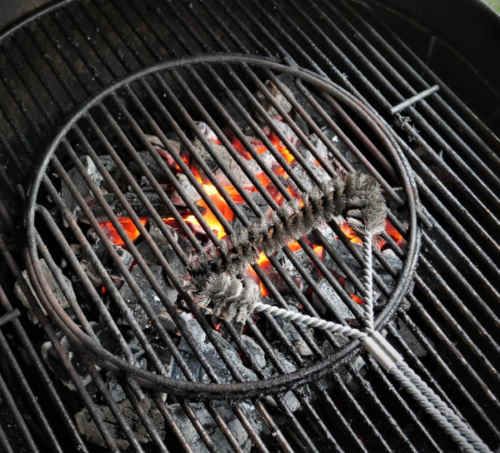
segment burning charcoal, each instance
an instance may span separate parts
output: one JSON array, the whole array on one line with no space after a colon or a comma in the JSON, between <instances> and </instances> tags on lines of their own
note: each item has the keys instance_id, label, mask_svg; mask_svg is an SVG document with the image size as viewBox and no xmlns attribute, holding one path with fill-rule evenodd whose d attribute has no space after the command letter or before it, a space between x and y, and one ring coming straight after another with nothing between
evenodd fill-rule
<instances>
[{"instance_id":1,"label":"burning charcoal","mask_svg":"<svg viewBox=\"0 0 500 453\"><path fill-rule=\"evenodd\" d=\"M274 145L278 147L278 151L281 146L286 146L286 143L281 141L280 137L278 133L288 140L292 146L296 147L299 143L299 138L287 122L282 121L275 116L271 121L271 125L264 126L263 130L266 135L270 137Z\"/></svg>"},{"instance_id":2,"label":"burning charcoal","mask_svg":"<svg viewBox=\"0 0 500 453\"><path fill-rule=\"evenodd\" d=\"M265 212L269 209L269 205L260 192L254 191L250 193L247 191L251 198L257 207L259 212ZM260 217L249 207L247 203L238 206L242 209L242 210L251 224L255 223L260 221ZM235 225L240 222L237 217L233 223ZM235 231L238 231L237 226L235 226ZM240 224L242 228L246 228L244 226Z\"/></svg>"},{"instance_id":3,"label":"burning charcoal","mask_svg":"<svg viewBox=\"0 0 500 453\"><path fill-rule=\"evenodd\" d=\"M87 201L94 198L94 196L91 191L84 178L77 168L73 168L67 172L71 181L80 195ZM81 159L85 172L93 183L99 188L102 184L103 178L92 159L87 155L83 155ZM68 186L63 181L62 186L62 197L66 205L73 214L77 214L80 209L76 200L73 196Z\"/></svg>"},{"instance_id":4,"label":"burning charcoal","mask_svg":"<svg viewBox=\"0 0 500 453\"><path fill-rule=\"evenodd\" d=\"M182 313L180 316L186 330L191 334L194 343L206 361L210 364L222 383L229 383L235 381L227 366L219 355L211 341L208 339L204 330L192 314ZM257 379L255 373L243 364L236 348L217 332L213 331L214 340L229 360L239 372L244 380L248 380L252 381ZM191 371L196 381L202 382L206 383L210 381L205 371L188 343L183 336L179 344L178 348L187 365ZM172 367L171 377L175 379L185 379L184 375L178 364L175 362Z\"/></svg>"},{"instance_id":5,"label":"burning charcoal","mask_svg":"<svg viewBox=\"0 0 500 453\"><path fill-rule=\"evenodd\" d=\"M112 371L101 370L101 373L104 373L104 381L113 401L117 403L124 401L128 398L124 388L124 382ZM135 366L144 370L148 369L148 361L146 353L136 336L134 337L128 342L128 346L133 357ZM172 361L172 356L170 352L167 348L158 345L153 342L152 346L159 359L165 366L166 370L170 369ZM102 333L98 332L99 341L106 346L105 347L110 348L109 340L103 337ZM164 393L159 394L164 401L167 395Z\"/></svg>"},{"instance_id":6,"label":"burning charcoal","mask_svg":"<svg viewBox=\"0 0 500 453\"><path fill-rule=\"evenodd\" d=\"M100 447L107 448L107 445L87 408L84 408L75 415L75 419L78 430L83 437L89 442ZM120 412L128 424L140 443L144 444L152 441L146 429L143 425L137 411L129 401L125 400L117 405ZM108 406L98 406L104 424L110 435L114 438L119 449L124 451L128 449L130 445L126 435L122 432L121 427ZM165 426L163 418L159 410L152 406L151 400L147 399L141 401L144 411L148 416L161 438L165 438Z\"/></svg>"},{"instance_id":7,"label":"burning charcoal","mask_svg":"<svg viewBox=\"0 0 500 453\"><path fill-rule=\"evenodd\" d=\"M112 174L115 172L116 168L116 164L112 157L108 155L100 155L102 156L98 156L100 162L108 172Z\"/></svg>"},{"instance_id":8,"label":"burning charcoal","mask_svg":"<svg viewBox=\"0 0 500 453\"><path fill-rule=\"evenodd\" d=\"M158 226L156 222L151 221L149 227L149 233L151 237L159 247L165 245L169 245L168 239L162 229ZM172 237L172 240L179 241L179 238L175 229L168 225L164 223L163 227L169 232Z\"/></svg>"},{"instance_id":9,"label":"burning charcoal","mask_svg":"<svg viewBox=\"0 0 500 453\"><path fill-rule=\"evenodd\" d=\"M145 217L150 216L150 212L143 202L135 192L126 192L124 196L133 211L140 217ZM153 190L143 190L145 196L152 205L154 209L158 212L160 216L167 216L169 213L168 208L159 194ZM106 202L114 212L118 218L123 217L130 217L129 213L114 193L107 193L103 195ZM109 221L108 214L99 201L95 199L88 200L89 207L97 218L99 222ZM86 216L79 216L79 221L87 222Z\"/></svg>"},{"instance_id":10,"label":"burning charcoal","mask_svg":"<svg viewBox=\"0 0 500 453\"><path fill-rule=\"evenodd\" d=\"M337 242L338 238L333 230L325 221L321 221L316 225L315 229L319 232L321 236L318 236L324 238L323 240L329 244L334 245L337 249ZM311 238L313 242L321 242L321 240L316 241L313 232ZM337 224L339 222L336 217L334 220ZM326 258L330 255L326 254Z\"/></svg>"},{"instance_id":11,"label":"burning charcoal","mask_svg":"<svg viewBox=\"0 0 500 453\"><path fill-rule=\"evenodd\" d=\"M193 185L185 174L178 174L177 178L179 185L182 191L186 196L188 200L194 203L201 199L201 196L197 190ZM177 206L186 207L187 203L177 191L172 194L171 199L173 203Z\"/></svg>"},{"instance_id":12,"label":"burning charcoal","mask_svg":"<svg viewBox=\"0 0 500 453\"><path fill-rule=\"evenodd\" d=\"M323 166L309 150L303 151L303 156L306 163L314 172L314 174L319 181L324 184L328 184L332 179Z\"/></svg>"},{"instance_id":13,"label":"burning charcoal","mask_svg":"<svg viewBox=\"0 0 500 453\"><path fill-rule=\"evenodd\" d=\"M309 140L314 147L314 150L318 156L322 158L325 162L329 163L332 159L331 153L327 146L324 142L317 134L314 133L309 136ZM334 136L330 138L327 132L322 135L324 135L332 141L338 137Z\"/></svg>"},{"instance_id":14,"label":"burning charcoal","mask_svg":"<svg viewBox=\"0 0 500 453\"><path fill-rule=\"evenodd\" d=\"M149 201L160 216L165 216L169 214L168 208L159 193L154 190L149 191L144 189L144 193L148 201ZM149 211L143 202L135 192L127 192L125 196L128 202L137 215L141 217L145 217L150 215ZM129 215L128 213L124 213L125 217Z\"/></svg>"},{"instance_id":15,"label":"burning charcoal","mask_svg":"<svg viewBox=\"0 0 500 453\"><path fill-rule=\"evenodd\" d=\"M339 154L341 154L348 162L352 164L354 170L361 172L366 172L366 167L361 162L357 156L350 150L350 148L335 135L332 138L332 143L338 150Z\"/></svg>"},{"instance_id":16,"label":"burning charcoal","mask_svg":"<svg viewBox=\"0 0 500 453\"><path fill-rule=\"evenodd\" d=\"M125 267L130 268L134 262L134 258L132 254L122 247L121 247L114 244L112 246L114 250L115 250L121 261Z\"/></svg>"},{"instance_id":17,"label":"burning charcoal","mask_svg":"<svg viewBox=\"0 0 500 453\"><path fill-rule=\"evenodd\" d=\"M338 321L343 320L349 320L355 318L352 312L326 278L322 278L317 284L317 288L323 297L322 300L315 291L313 295L312 300L320 314L323 315L327 312L330 313L335 313ZM324 306L327 304L329 309Z\"/></svg>"},{"instance_id":18,"label":"burning charcoal","mask_svg":"<svg viewBox=\"0 0 500 453\"><path fill-rule=\"evenodd\" d=\"M374 269L376 273L380 276L390 292L394 291L397 281L397 277L393 277L385 268L380 261L376 260L374 262ZM381 252L389 266L398 273L401 271L403 263L393 250L388 248Z\"/></svg>"},{"instance_id":19,"label":"burning charcoal","mask_svg":"<svg viewBox=\"0 0 500 453\"><path fill-rule=\"evenodd\" d=\"M266 359L264 350L257 344L253 338L243 334L240 338L242 343L247 350L247 352L253 362L260 369L264 368L266 364Z\"/></svg>"},{"instance_id":20,"label":"burning charcoal","mask_svg":"<svg viewBox=\"0 0 500 453\"><path fill-rule=\"evenodd\" d=\"M180 280L187 278L187 270L184 264L179 257L177 253L168 241L158 226L153 222L150 224L149 233L152 239L158 247L162 255L170 266L173 272L177 275ZM143 241L137 245L137 249L149 265L154 264L160 265L160 262L147 242ZM189 246L186 240L181 237L177 233L172 227L165 225L165 228L169 230L172 236L172 239L177 242L183 251L187 253L189 250ZM173 286L166 276L165 277L170 286Z\"/></svg>"},{"instance_id":21,"label":"burning charcoal","mask_svg":"<svg viewBox=\"0 0 500 453\"><path fill-rule=\"evenodd\" d=\"M311 170L318 181L323 184L327 185L331 183L332 178L316 158L308 149L301 147L301 152L305 161L304 165ZM303 165L298 163L292 168L292 172L296 178L302 183L306 192L312 191L311 190L318 185L312 178Z\"/></svg>"},{"instance_id":22,"label":"burning charcoal","mask_svg":"<svg viewBox=\"0 0 500 453\"><path fill-rule=\"evenodd\" d=\"M146 138L153 148L172 170L178 169L178 165L172 156L171 151L180 157L181 151L181 145L179 141L175 140L167 139L165 144L156 136L146 134ZM168 178L165 171L149 150L138 152L138 156L151 172L155 178L160 181L165 180ZM136 161L132 160L129 164L129 168L136 174L142 175L144 173Z\"/></svg>"},{"instance_id":23,"label":"burning charcoal","mask_svg":"<svg viewBox=\"0 0 500 453\"><path fill-rule=\"evenodd\" d=\"M217 135L207 123L200 121L196 122L195 123L197 127L197 128L201 134L208 142L216 144L221 144L221 142L218 136Z\"/></svg>"},{"instance_id":24,"label":"burning charcoal","mask_svg":"<svg viewBox=\"0 0 500 453\"><path fill-rule=\"evenodd\" d=\"M110 275L111 279L119 286L121 286L123 279L117 263L108 255L105 247L101 240L97 238L94 243L94 251L98 257L104 263L109 267L108 271L111 270ZM91 259L85 254L80 254L80 262L86 274L95 287L100 289L105 283L104 279L94 266ZM131 268L134 261L133 255L121 246L112 243L111 247L116 251L118 258L124 265L127 269ZM94 233L91 237L95 237Z\"/></svg>"},{"instance_id":25,"label":"burning charcoal","mask_svg":"<svg viewBox=\"0 0 500 453\"><path fill-rule=\"evenodd\" d=\"M127 396L124 389L122 385L119 384L111 373L106 373L106 381L105 379L106 386L110 394L113 401L117 403L124 402L127 398Z\"/></svg>"},{"instance_id":26,"label":"burning charcoal","mask_svg":"<svg viewBox=\"0 0 500 453\"><path fill-rule=\"evenodd\" d=\"M169 331L175 332L176 328L175 324L171 318L158 295L153 288L141 269L137 264L132 270L132 275L142 292L143 298L149 305L159 318L164 328ZM152 325L152 321L142 307L138 298L126 282L121 286L120 293L131 310L136 320L142 329L149 329ZM161 288L162 294L175 304L177 299L178 292L168 285L163 276L161 265L150 265L150 269Z\"/></svg>"},{"instance_id":27,"label":"burning charcoal","mask_svg":"<svg viewBox=\"0 0 500 453\"><path fill-rule=\"evenodd\" d=\"M298 269L300 269L307 274L312 274L316 266L306 253L302 248L295 250L295 247L288 246L293 250L293 256L297 263L297 266L290 261L285 255L280 253L278 254L280 263L284 269L284 270L293 280L299 290L303 290L306 284L302 275ZM283 284L288 288L287 292L291 291L287 284L284 281ZM299 243L292 243L295 244Z\"/></svg>"},{"instance_id":28,"label":"burning charcoal","mask_svg":"<svg viewBox=\"0 0 500 453\"><path fill-rule=\"evenodd\" d=\"M291 412L295 412L300 408L301 404L295 395L292 391L288 391L282 397L286 405ZM276 356L279 364L285 373L290 373L296 371L296 367L293 363L289 361L283 353L279 351L275 351ZM276 375L276 370L274 366L269 362L268 365L261 371L265 377L270 377Z\"/></svg>"},{"instance_id":29,"label":"burning charcoal","mask_svg":"<svg viewBox=\"0 0 500 453\"><path fill-rule=\"evenodd\" d=\"M245 347L248 349L248 353L252 358L252 363L255 364L265 377L270 377L276 374L276 369L272 364L267 362L265 354L263 350L252 338L242 334L240 338ZM280 365L285 373L290 373L296 370L295 365L287 359L285 355L279 351L274 351ZM300 408L300 403L292 391L290 391L285 393L283 398L289 409L293 412ZM281 325L281 320L276 317L276 321Z\"/></svg>"},{"instance_id":30,"label":"burning charcoal","mask_svg":"<svg viewBox=\"0 0 500 453\"><path fill-rule=\"evenodd\" d=\"M216 172L220 167L212 155L213 154L217 156L221 162L223 162L227 169L228 173L232 175L236 180L241 182L242 185L249 185L250 182L242 169L225 146L208 142L212 152L211 154L199 140L195 139L193 143L196 150L197 154L204 162L212 172Z\"/></svg>"},{"instance_id":31,"label":"burning charcoal","mask_svg":"<svg viewBox=\"0 0 500 453\"><path fill-rule=\"evenodd\" d=\"M167 180L168 177L161 165L157 162L153 155L148 151L142 151L137 153L139 158L146 166L150 170L152 174L158 181ZM128 166L131 171L136 175L141 175L144 173L139 164L132 159L128 165Z\"/></svg>"},{"instance_id":32,"label":"burning charcoal","mask_svg":"<svg viewBox=\"0 0 500 453\"><path fill-rule=\"evenodd\" d=\"M97 271L93 265L89 260L83 258L79 261L85 273L91 282L96 288L101 288L104 284L104 280L101 276Z\"/></svg>"},{"instance_id":33,"label":"burning charcoal","mask_svg":"<svg viewBox=\"0 0 500 453\"><path fill-rule=\"evenodd\" d=\"M189 406L195 413L198 420L211 439L217 447L217 453L233 452L234 450L228 442L226 438L213 418L202 403L190 403ZM249 453L252 449L252 443L247 431L236 416L228 403L215 403L214 407L218 415L223 419L233 436L241 451ZM209 451L180 404L173 404L168 407L176 424L180 429L187 443L194 452L200 453ZM253 405L243 402L238 405L251 421L253 427L259 431L263 429L262 424L255 414L255 409Z\"/></svg>"},{"instance_id":34,"label":"burning charcoal","mask_svg":"<svg viewBox=\"0 0 500 453\"><path fill-rule=\"evenodd\" d=\"M291 90L284 85L282 89L277 86L273 81L267 80L265 83L266 88L272 99L285 113L289 113L292 109L292 105L285 95L293 97ZM273 117L280 115L269 98L268 99L268 94L260 90L256 94L257 98L268 114Z\"/></svg>"}]
</instances>

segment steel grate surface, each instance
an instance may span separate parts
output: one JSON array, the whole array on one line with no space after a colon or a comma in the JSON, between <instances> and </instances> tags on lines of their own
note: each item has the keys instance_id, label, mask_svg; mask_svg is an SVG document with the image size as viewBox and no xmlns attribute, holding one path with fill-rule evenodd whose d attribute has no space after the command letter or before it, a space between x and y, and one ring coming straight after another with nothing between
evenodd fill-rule
<instances>
[{"instance_id":1,"label":"steel grate surface","mask_svg":"<svg viewBox=\"0 0 500 453\"><path fill-rule=\"evenodd\" d=\"M359 102L313 75L261 59L235 56L208 56L152 68L108 89L73 118L52 146L32 190L29 233L36 254L30 255L35 280L42 290L39 298L50 297L48 308L83 349L95 352L101 364L119 368L153 387L187 397L205 394L211 387L199 384L209 378L219 385L213 396L228 398L263 394L309 380L353 354L340 339L258 317L221 325L218 317L204 316L203 286L217 275L243 274L237 281L246 285L234 299L243 298L251 284L262 301L347 323L362 324L359 256L361 239L345 219L360 207L359 202L347 200L337 213L343 219L332 225L322 220L307 236L300 235L293 220L315 192L324 194L350 171L354 179L372 173L382 183L400 218L410 219L405 204L415 206L412 184L396 147L382 133L376 117L370 116ZM391 212L386 220L387 232L377 240L377 278L379 329L395 311L409 285L416 255L416 233ZM253 245L238 247L239 238L254 236L261 230L277 229L286 229L285 249L268 256L261 250L253 256ZM380 172L352 141L371 135L382 141L374 158ZM344 132L332 120L332 110L351 110L350 128ZM330 125L349 146L350 161L326 133ZM337 236L339 229L345 242L351 240L351 255ZM271 362L271 367L260 366L251 355L261 352L259 362ZM251 365L235 361L235 352ZM219 100L225 97L234 100L225 106ZM64 272L56 263L71 263ZM237 86L230 91L225 80ZM238 324L246 334L236 334ZM276 242L274 230L268 240ZM121 355L128 363L115 360ZM233 378L245 384L232 384Z\"/></svg>"},{"instance_id":2,"label":"steel grate surface","mask_svg":"<svg viewBox=\"0 0 500 453\"><path fill-rule=\"evenodd\" d=\"M356 13L348 2L337 6L313 2L307 11L296 1L271 8L254 2L228 7L222 2L163 4L131 2L126 6L100 1L70 4L38 20L5 40L0 56L3 60L0 89L2 146L10 156L8 171L1 176L13 188L24 182L14 174L28 175L42 148L71 111L115 80L154 62L204 52L253 52L294 62L327 76L370 104L392 124L402 148L414 170L426 217L434 227L423 234L424 251L411 296L411 309L387 329L391 341L404 353L411 364L464 415L493 448L500 437L494 421L498 416L497 291L497 245L494 239L498 208L498 143L487 129L402 42L362 8ZM180 444L188 449L248 449L318 450L325 448L368 450L410 449L431 451L450 448L448 440L413 407L411 401L398 395L378 366L370 362L361 370L353 363L329 378L336 390L320 384L292 392L301 409L294 410L288 393L274 399L253 400L237 406L190 403L172 398L173 405L164 404L162 396L147 395L131 381L122 380L120 387L125 399L117 402L106 376L91 367L83 374L79 364L66 359L64 368L78 391L62 403L72 415L84 408L100 442L113 450L126 447L138 451L168 451ZM440 84L440 93L393 118L388 113L390 107L434 83ZM16 220L13 202L19 194L5 191L9 199L1 213L7 227ZM2 244L2 253L14 276L20 269L10 252L16 248ZM56 435L85 450L81 438L68 431ZM49 334L45 325L32 341ZM49 380L59 381L52 372Z\"/></svg>"}]
</instances>

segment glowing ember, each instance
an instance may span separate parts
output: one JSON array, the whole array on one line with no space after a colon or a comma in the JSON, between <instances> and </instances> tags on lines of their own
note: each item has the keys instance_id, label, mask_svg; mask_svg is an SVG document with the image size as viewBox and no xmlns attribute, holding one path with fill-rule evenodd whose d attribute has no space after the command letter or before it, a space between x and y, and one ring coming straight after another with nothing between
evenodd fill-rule
<instances>
[{"instance_id":1,"label":"glowing ember","mask_svg":"<svg viewBox=\"0 0 500 453\"><path fill-rule=\"evenodd\" d=\"M248 266L247 271L247 275L251 278L258 284L260 289L260 293L262 297L266 297L270 294L269 293L266 287L254 269L250 266ZM270 266L270 264L267 258L264 254L261 253L265 258L267 265ZM266 267L266 265L264 265L264 270Z\"/></svg>"},{"instance_id":2,"label":"glowing ember","mask_svg":"<svg viewBox=\"0 0 500 453\"><path fill-rule=\"evenodd\" d=\"M397 245L402 246L405 242L405 240L403 236L394 226L387 218L386 220L385 229L389 236L395 241Z\"/></svg>"},{"instance_id":3,"label":"glowing ember","mask_svg":"<svg viewBox=\"0 0 500 453\"><path fill-rule=\"evenodd\" d=\"M360 245L363 243L362 239L346 221L340 227L345 236L353 243ZM404 245L405 240L401 233L395 228L389 220L386 220L385 228L388 235L400 246ZM376 238L375 246L380 250L386 245L386 241L381 237Z\"/></svg>"},{"instance_id":4,"label":"glowing ember","mask_svg":"<svg viewBox=\"0 0 500 453\"><path fill-rule=\"evenodd\" d=\"M353 229L347 222L344 222L340 227L340 228L346 237L352 242L356 244L361 245L362 244L362 240Z\"/></svg>"},{"instance_id":5,"label":"glowing ember","mask_svg":"<svg viewBox=\"0 0 500 453\"><path fill-rule=\"evenodd\" d=\"M357 295L353 293L351 294L350 295L351 299L358 304L362 304L364 303L363 299L362 299Z\"/></svg>"},{"instance_id":6,"label":"glowing ember","mask_svg":"<svg viewBox=\"0 0 500 453\"><path fill-rule=\"evenodd\" d=\"M314 253L322 260L324 259L324 247L320 245L313 245L312 250L313 248Z\"/></svg>"},{"instance_id":7,"label":"glowing ember","mask_svg":"<svg viewBox=\"0 0 500 453\"><path fill-rule=\"evenodd\" d=\"M217 188L205 174L185 155L180 154L180 158L187 165L206 196L217 209L219 217L211 210L207 202L202 198L194 202L199 209L201 216L208 227L219 240L224 239L227 234L220 220L220 215L229 222L234 221L235 214ZM252 151L260 156L270 151L261 140L253 137L246 137L253 150L248 149L238 138L232 138L231 143L234 148L245 160L253 160ZM282 182L290 196L298 201L299 206L303 206L303 201L291 179L289 173L275 160L270 169ZM254 174L255 178L278 205L284 204L285 198L275 186L267 173L263 171ZM288 164L293 167L297 160L274 132L267 128L265 132L270 142ZM226 179L218 182L225 193L236 204L244 204L244 199L240 192ZM200 222L193 213L188 212L182 215L183 220L195 234L205 235L206 233ZM129 238L134 241L139 237L140 233L130 218L122 217L118 219ZM125 243L110 221L99 224L114 243L123 247ZM342 231L349 240L355 244L362 245L362 239L346 221L340 227ZM404 243L404 238L394 226L387 220L386 225L386 230L399 246ZM271 268L271 261L262 251L257 258L256 265L265 272L269 272ZM268 295L267 289L253 268L249 266L246 274L259 284L262 297ZM166 150L158 149L159 154L167 161L168 165L178 173L183 171ZM320 259L324 259L324 247L314 243L304 237L303 239ZM220 146L221 142L212 130L207 130L204 136L211 142ZM293 240L286 245L294 253L302 249L300 242ZM179 228L177 220L173 217L167 217L162 220L172 227ZM242 188L249 192L257 192L258 189L247 181ZM358 304L362 304L363 300L354 293L349 296ZM386 241L379 237L375 245L380 249L384 246ZM147 218L140 218L142 225L146 224ZM321 164L316 161L317 166Z\"/></svg>"},{"instance_id":8,"label":"glowing ember","mask_svg":"<svg viewBox=\"0 0 500 453\"><path fill-rule=\"evenodd\" d=\"M116 245L124 247L125 242L119 233L116 229L111 221L106 221L99 224L102 229L108 236L112 242ZM132 219L127 217L119 217L118 220L120 224L124 230L127 236L131 241L135 241L140 235L139 231L136 227ZM140 218L140 223L144 226L147 222L147 218Z\"/></svg>"}]
</instances>

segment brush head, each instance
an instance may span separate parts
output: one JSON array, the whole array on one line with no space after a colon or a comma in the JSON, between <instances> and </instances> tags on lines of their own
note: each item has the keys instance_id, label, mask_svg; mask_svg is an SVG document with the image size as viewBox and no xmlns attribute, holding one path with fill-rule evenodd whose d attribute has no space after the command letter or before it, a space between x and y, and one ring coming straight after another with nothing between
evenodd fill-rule
<instances>
[{"instance_id":1,"label":"brush head","mask_svg":"<svg viewBox=\"0 0 500 453\"><path fill-rule=\"evenodd\" d=\"M209 277L205 285L199 294L202 307L209 311L215 316L226 321L230 322L234 320L240 324L244 324L253 311L255 303L260 302L260 293L258 285L252 280L248 278L241 278L229 272L224 272L220 274L215 274Z\"/></svg>"},{"instance_id":2,"label":"brush head","mask_svg":"<svg viewBox=\"0 0 500 453\"><path fill-rule=\"evenodd\" d=\"M345 216L354 229L364 234L379 234L383 232L385 228L385 221L387 214L387 206L380 186L376 179L367 174L359 172L354 172L346 175L344 191L342 195L345 206L344 210Z\"/></svg>"}]
</instances>

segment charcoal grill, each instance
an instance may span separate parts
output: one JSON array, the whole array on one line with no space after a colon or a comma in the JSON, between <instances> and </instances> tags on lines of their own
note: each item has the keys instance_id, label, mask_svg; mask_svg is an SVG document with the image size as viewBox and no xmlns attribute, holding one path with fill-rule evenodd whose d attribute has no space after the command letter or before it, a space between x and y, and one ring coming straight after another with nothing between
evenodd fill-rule
<instances>
[{"instance_id":1,"label":"charcoal grill","mask_svg":"<svg viewBox=\"0 0 500 453\"><path fill-rule=\"evenodd\" d=\"M387 326L388 337L435 389L462 413L492 448L497 447L500 436L494 421L498 416L497 329L496 244L494 239L498 158L498 141L488 128L495 124L495 112L489 108L498 94L466 64L453 71L475 88L467 100L479 116L475 115L428 66L445 75L457 60L441 40L405 24L400 29L388 14L389 28L378 20L376 11L344 1L337 5L315 1L307 11L299 3L264 5L254 2L229 6L223 2L161 4L151 1L123 5L116 2L62 2L2 38L1 111L2 149L9 155L7 172L2 170L2 226L11 233L18 224L24 192L19 187L30 177L32 166L67 117L104 88L134 72L168 58L178 58L199 53L238 52L261 54L305 67L344 86L388 121L415 173L425 216L435 227L423 233L423 249L413 291L404 299L412 305ZM11 315L1 327L12 347L21 339L18 358L22 372L9 355L0 373L12 389L19 389L11 375L26 377L36 396L29 396L23 383L18 399L9 398L7 386L1 389L4 408L14 414L12 428L2 423L1 444L7 452L18 438L28 451L78 449L89 452L97 444L117 452L125 440L133 451L201 448L245 450L247 441L260 451L272 449L317 451L325 448L387 451L404 449L434 451L453 449L447 437L404 397L397 394L382 370L369 359L360 369L355 362L337 370L331 378L336 390L323 385L325 381L270 398L254 399L230 407L186 402L169 395L167 402L138 388L133 380L121 379L118 387L109 387L110 378L101 369L89 367L90 380L64 350L66 344L38 310L43 326L37 331L29 321ZM50 338L59 355L63 372L47 371L32 348L27 361L20 351L33 341L39 350L41 336ZM0 249L10 273L4 285L10 289L23 267L19 255L23 242L12 243L10 234ZM440 90L393 118L389 113L394 106L436 84ZM116 388L124 388L126 407L115 399ZM69 392L60 383L69 379L78 390ZM164 424L159 424L148 403L159 410ZM422 38L416 54L406 45ZM2 308L11 314L12 307L2 295ZM91 420L84 425L76 415L83 413ZM466 90L454 85L463 99ZM42 420L36 428L29 419ZM351 244L338 232L348 248Z\"/></svg>"},{"instance_id":2,"label":"charcoal grill","mask_svg":"<svg viewBox=\"0 0 500 453\"><path fill-rule=\"evenodd\" d=\"M280 201L302 202L314 188L333 186L334 166L325 153L328 148L339 160L336 165L344 171L353 171L353 167L320 129L334 122L325 111L326 105L339 103L350 111L351 118L362 117L364 124L358 125L351 119L352 129L361 139L371 133L382 142L381 150L376 149L382 170L368 165L396 200L400 211L407 210L402 196L407 199L409 227L406 259L397 284L375 323L382 329L396 309L410 284L417 256L416 198L410 174L397 145L374 114L342 89L303 70L293 69L267 60L242 56L207 56L159 65L140 72L107 89L82 108L58 134L43 161L32 191L27 220L30 249L31 276L41 290L38 294L46 309L55 315L70 338L97 356L100 364L131 375L150 386L192 398L206 396L231 398L256 396L265 392L288 390L294 385L319 377L352 355L356 344L345 346L309 366L295 364L296 371L238 384L220 384L221 377L203 359L203 352L190 336L189 326L184 325L177 310L186 302L194 317L193 322L199 322L230 370L241 380L229 357L211 337L211 329L188 287L195 286L200 275L190 275L189 253L195 261L204 253L206 262L221 260L217 250L234 247L237 226L229 220L235 217L241 229L248 230L252 222L265 223L278 212L285 218L288 214ZM171 348L175 367L187 367L175 345L176 335L186 340L202 365L214 375L215 384L192 382L164 377L166 365L154 352L148 359L159 368L152 372L137 365L115 319L128 314L121 331L133 330L143 349L135 354L147 354L154 349L140 325L127 297L120 290L120 284L131 287L156 330L148 335L163 339L156 347ZM61 262L50 248L54 239L72 268L69 272L84 283L85 290L72 301L61 279L53 289L39 264L43 255L54 278L58 276L56 261ZM100 320L115 333L129 360L120 359L100 343L91 322ZM177 327L173 336L166 332L143 285L149 284L153 287L153 297L161 300ZM223 80L232 80L247 98L234 104L243 118L238 125L218 99L224 97L236 99ZM102 280L94 287L70 245L72 235L78 238L78 243ZM341 287L327 267L322 265L305 238L291 237L290 242L298 241L331 283L329 293ZM76 209L81 210L92 230L85 235L98 235L108 252L100 257L84 234ZM147 243L147 248L136 246L117 214L123 210ZM216 251L208 252L185 223L194 215ZM319 291L313 283L311 291L332 313L338 322L345 322L327 290ZM192 251L182 250L165 224L173 215L180 235L193 240ZM162 149L174 162L169 166L147 138L147 127L160 138ZM175 202L160 183L165 181L173 187L190 214L182 216ZM93 162L105 182L101 188L82 162L82 153ZM132 275L119 252L130 252L144 276ZM113 240L101 229L111 221L125 249L113 249ZM139 183L145 177L162 201L154 206ZM175 150L166 135L175 130L188 154L184 159L180 150ZM170 256L143 223L146 214L162 241L168 240ZM173 289L167 289L146 256L152 254L154 264L160 264ZM282 292L300 293L300 283L290 285L290 275L283 275ZM134 208L123 193L130 185L143 203ZM335 243L316 230L322 238L317 243L335 256ZM342 300L356 318L361 314L345 289ZM265 116L260 126L244 108L251 100L258 114ZM210 133L204 135L193 119L197 114L211 126ZM316 145L297 124L298 119L306 122L318 141ZM263 347L270 347L273 340L260 332L258 324L253 323ZM258 206L249 194L256 191L273 214ZM176 169L193 183L182 187L172 172ZM243 132L251 127L261 141L256 146ZM277 296L279 284L266 280L271 299ZM302 262L290 257L291 271L299 275ZM273 97L262 81L263 76L279 92ZM401 175L391 184L379 171ZM351 275L357 272L340 260L336 265ZM104 265L111 258L118 270L114 276ZM353 145L358 161L369 162L365 154ZM265 98L260 104L250 93L260 89ZM293 110L286 112L277 97L293 104ZM108 187L117 204L106 200L104 186ZM263 107L267 101L276 114L273 119ZM108 295L122 312L114 316ZM296 79L287 86L279 78L287 75ZM303 94L303 106L294 98L293 90ZM52 208L40 193L42 186L52 201ZM237 153L236 144L242 144L247 160ZM302 298L312 314L318 314L308 299ZM92 133L81 131L91 128L99 140L92 146ZM209 112L215 108L222 119L217 122ZM240 346L237 352L250 358L248 349ZM74 321L65 310L64 305L71 304ZM100 312L99 318L93 319L88 315L97 308ZM85 178L86 185L77 186L78 174ZM82 301L91 298L96 304L87 308ZM173 291L182 296L172 300L166 294ZM307 111L324 117L314 122ZM178 123L186 120L190 130L181 129ZM151 172L157 166L163 167L164 175ZM184 90L176 95L171 81ZM140 99L140 88L147 91L147 99ZM150 104L159 110L156 114L144 106ZM292 111L301 112L297 120L291 119ZM139 165L140 171L133 174L129 167ZM404 195L395 193L394 186L404 189ZM178 99L192 101L194 107L187 106ZM142 146L149 148L146 154L136 152ZM401 222L391 215L396 227L402 228ZM233 341L242 346L242 337L235 336ZM260 267L252 271L261 275L266 272ZM106 171L105 163L119 169ZM162 203L170 208L162 216ZM288 307L286 299L280 298L281 306ZM146 158L155 159L152 165L146 165ZM309 337L316 351L322 349ZM113 132L105 133L105 126L113 127ZM229 245L221 238L228 233ZM231 130L223 132L227 120ZM222 91L209 90L218 84ZM263 160L269 153L272 163ZM89 201L100 204L90 208ZM289 245L285 256L293 252ZM204 94L210 101L200 101ZM139 114L130 113L135 106ZM236 135L231 144L227 138ZM63 228L63 220L71 227ZM121 143L112 145L117 138Z\"/></svg>"}]
</instances>

